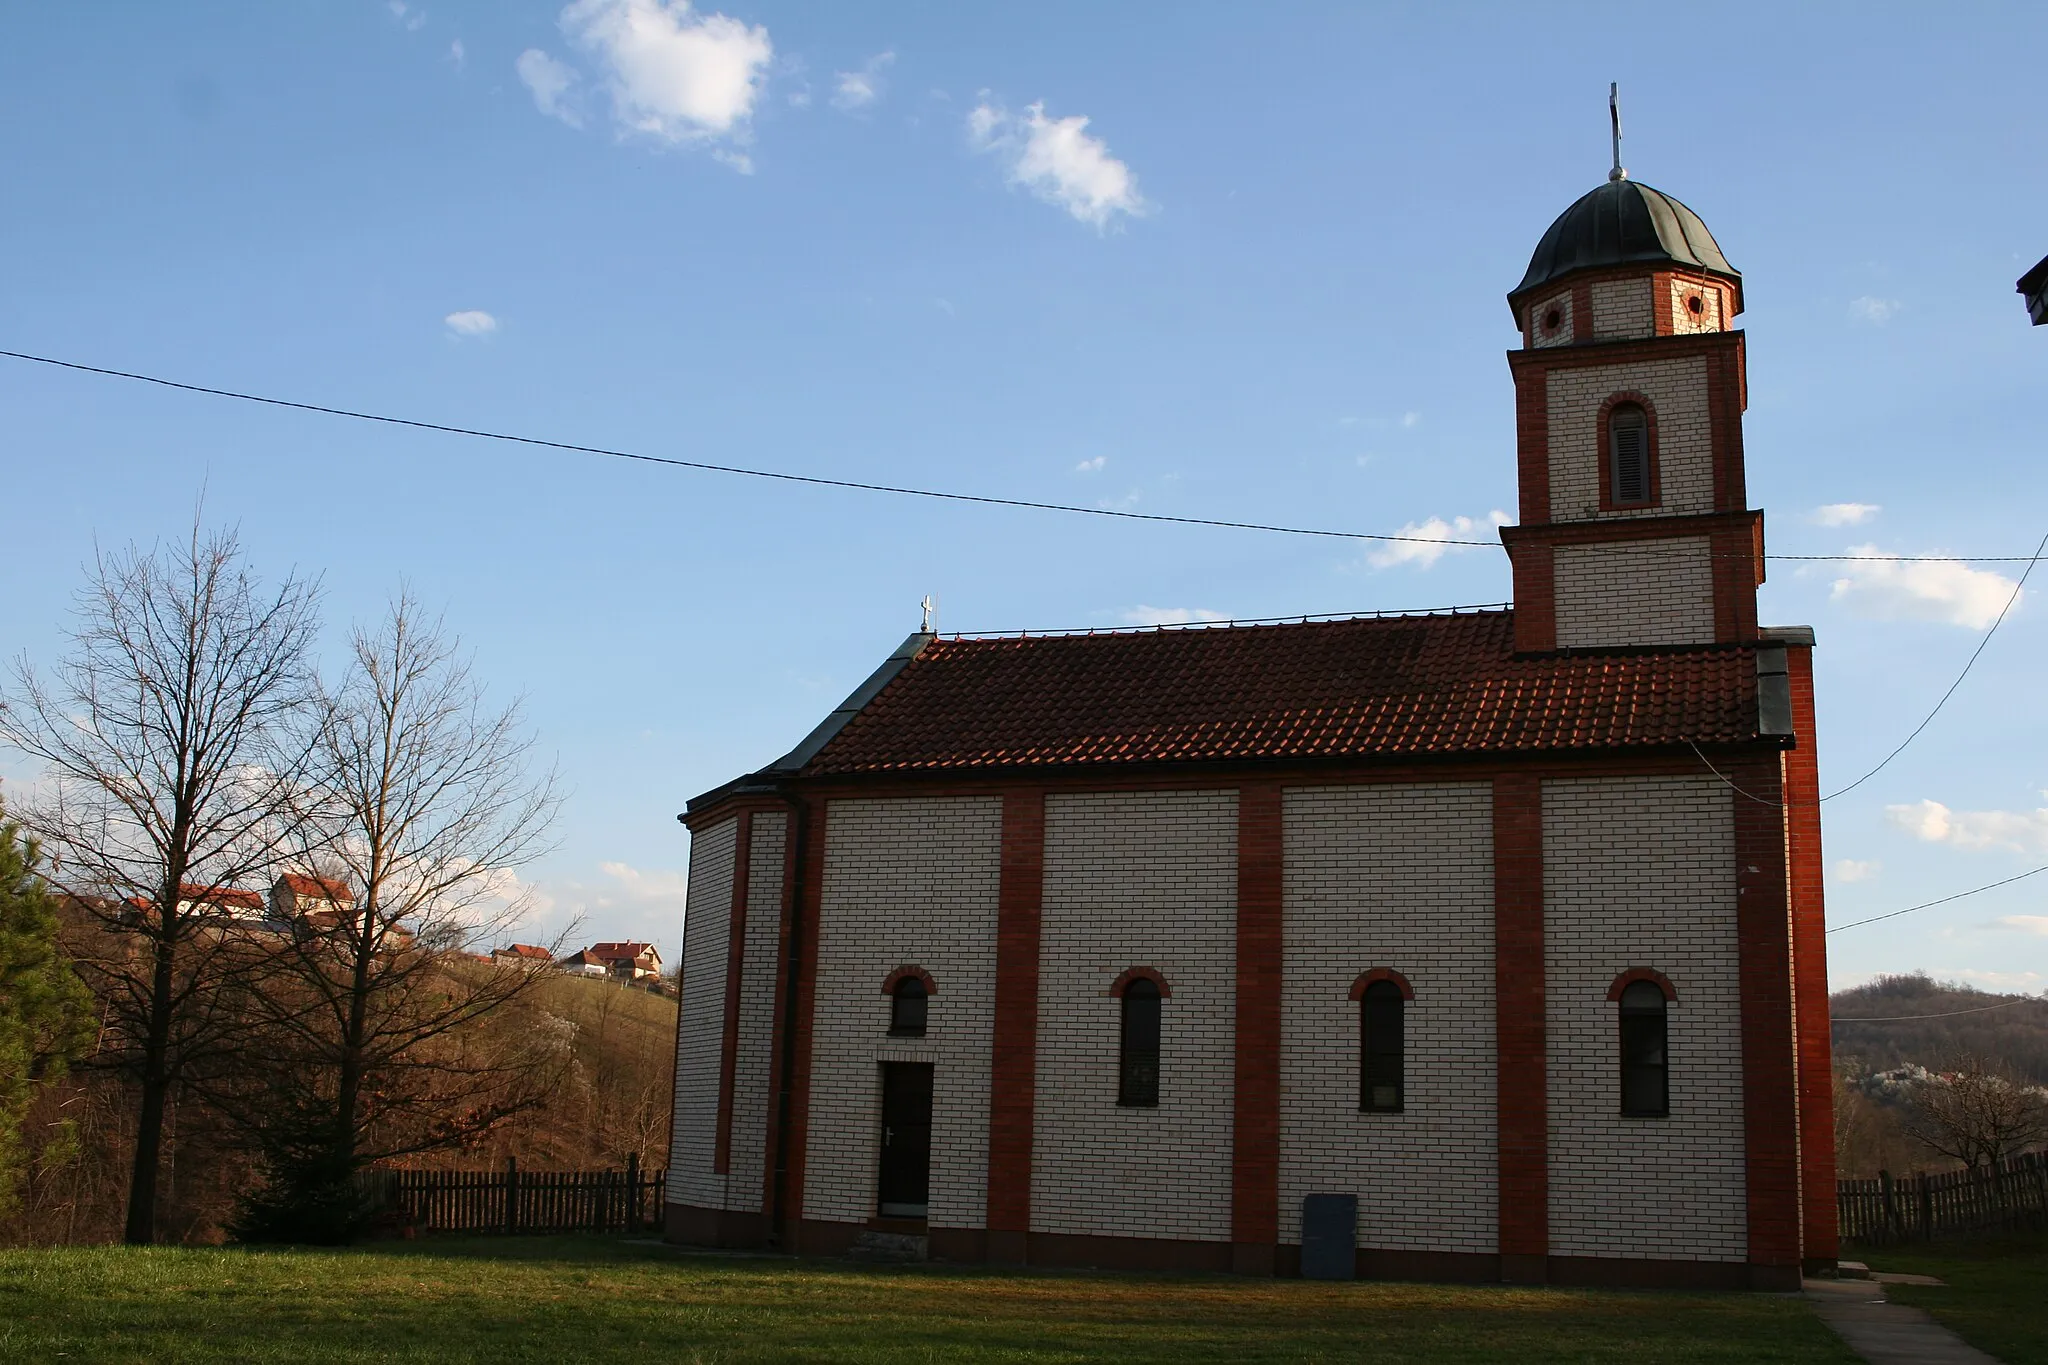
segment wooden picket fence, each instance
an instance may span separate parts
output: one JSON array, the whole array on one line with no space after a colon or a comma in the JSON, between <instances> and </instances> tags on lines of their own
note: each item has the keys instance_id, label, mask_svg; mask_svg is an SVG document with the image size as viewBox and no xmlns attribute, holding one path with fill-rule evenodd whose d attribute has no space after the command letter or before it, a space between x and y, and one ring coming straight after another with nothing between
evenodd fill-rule
<instances>
[{"instance_id":1,"label":"wooden picket fence","mask_svg":"<svg viewBox=\"0 0 2048 1365\"><path fill-rule=\"evenodd\" d=\"M1845 1240L1881 1245L1960 1234L2048 1226L2048 1154L2030 1152L1999 1165L1899 1178L1882 1171L1876 1179L1839 1180L1837 1194L1840 1232Z\"/></svg>"},{"instance_id":2,"label":"wooden picket fence","mask_svg":"<svg viewBox=\"0 0 2048 1365\"><path fill-rule=\"evenodd\" d=\"M583 1231L604 1233L649 1231L659 1228L665 1171L642 1172L636 1157L629 1157L625 1168L600 1171L521 1171L514 1160L494 1170L417 1170L377 1168L361 1172L362 1187L390 1224L412 1231L517 1234Z\"/></svg>"}]
</instances>

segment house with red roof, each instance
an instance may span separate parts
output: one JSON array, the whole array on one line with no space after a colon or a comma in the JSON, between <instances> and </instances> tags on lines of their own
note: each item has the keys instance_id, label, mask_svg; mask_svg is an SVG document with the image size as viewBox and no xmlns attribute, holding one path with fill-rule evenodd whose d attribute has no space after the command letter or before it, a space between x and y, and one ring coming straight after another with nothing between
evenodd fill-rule
<instances>
[{"instance_id":1,"label":"house with red roof","mask_svg":"<svg viewBox=\"0 0 2048 1365\"><path fill-rule=\"evenodd\" d=\"M494 950L489 956L489 960L532 968L544 967L553 965L554 959L547 949L537 945L514 943Z\"/></svg>"},{"instance_id":2,"label":"house with red roof","mask_svg":"<svg viewBox=\"0 0 2048 1365\"><path fill-rule=\"evenodd\" d=\"M195 914L247 922L258 922L264 919L266 906L262 895L254 891L215 885L184 883L179 888L178 914L182 915Z\"/></svg>"},{"instance_id":3,"label":"house with red roof","mask_svg":"<svg viewBox=\"0 0 2048 1365\"><path fill-rule=\"evenodd\" d=\"M355 897L345 882L339 879L296 873L283 873L275 880L270 890L269 900L271 915L280 924L305 923L324 930L335 927L353 915Z\"/></svg>"},{"instance_id":4,"label":"house with red roof","mask_svg":"<svg viewBox=\"0 0 2048 1365\"><path fill-rule=\"evenodd\" d=\"M951 1261L1492 1281L1790 1289L1837 1254L1811 630L1758 623L1764 518L1745 495L1743 283L1698 215L1617 170L1545 231L1510 303L1520 521L1500 531L1514 588L1509 608L999 638L915 633L785 757L689 801L690 863L666 1234L679 1242L834 1253L886 1232Z\"/></svg>"},{"instance_id":5,"label":"house with red roof","mask_svg":"<svg viewBox=\"0 0 2048 1365\"><path fill-rule=\"evenodd\" d=\"M659 977L662 967L662 960L657 949L650 943L629 941L617 942L608 941L594 944L577 954L562 960L561 965L572 971L588 975L603 975L630 982Z\"/></svg>"}]
</instances>

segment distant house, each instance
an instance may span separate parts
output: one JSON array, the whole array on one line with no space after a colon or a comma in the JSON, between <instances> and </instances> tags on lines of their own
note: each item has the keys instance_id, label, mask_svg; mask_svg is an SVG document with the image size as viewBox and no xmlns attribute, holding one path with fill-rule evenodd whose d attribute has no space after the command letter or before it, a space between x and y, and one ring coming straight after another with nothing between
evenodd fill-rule
<instances>
[{"instance_id":1,"label":"distant house","mask_svg":"<svg viewBox=\"0 0 2048 1365\"><path fill-rule=\"evenodd\" d=\"M505 962L532 968L547 966L553 963L552 955L544 948L535 945L514 943L495 950L489 955L493 962Z\"/></svg>"},{"instance_id":2,"label":"distant house","mask_svg":"<svg viewBox=\"0 0 2048 1365\"><path fill-rule=\"evenodd\" d=\"M354 907L354 895L342 880L295 873L286 873L279 876L270 888L270 907L273 917L283 922L315 914L327 914L339 918Z\"/></svg>"},{"instance_id":3,"label":"distant house","mask_svg":"<svg viewBox=\"0 0 2048 1365\"><path fill-rule=\"evenodd\" d=\"M261 922L265 917L266 907L263 897L257 892L224 886L183 883L179 889L178 911L180 915L201 915L247 922Z\"/></svg>"},{"instance_id":4,"label":"distant house","mask_svg":"<svg viewBox=\"0 0 2048 1365\"><path fill-rule=\"evenodd\" d=\"M601 942L591 946L580 956L601 964L606 974L628 981L660 976L662 962L658 952L652 944L641 942Z\"/></svg>"},{"instance_id":5,"label":"distant house","mask_svg":"<svg viewBox=\"0 0 2048 1365\"><path fill-rule=\"evenodd\" d=\"M607 964L586 950L558 960L553 964L559 969L574 975L602 977L610 974Z\"/></svg>"}]
</instances>

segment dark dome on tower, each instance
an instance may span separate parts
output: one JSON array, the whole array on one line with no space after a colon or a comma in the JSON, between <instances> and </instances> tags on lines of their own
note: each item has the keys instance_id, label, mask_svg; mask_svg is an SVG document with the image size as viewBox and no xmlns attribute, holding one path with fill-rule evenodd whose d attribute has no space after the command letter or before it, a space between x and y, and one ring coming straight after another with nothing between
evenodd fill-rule
<instances>
[{"instance_id":1,"label":"dark dome on tower","mask_svg":"<svg viewBox=\"0 0 2048 1365\"><path fill-rule=\"evenodd\" d=\"M1571 273L1589 268L1664 264L1720 276L1739 283L1740 275L1728 262L1700 217L1679 201L1655 189L1624 178L1611 179L1575 202L1554 221L1537 245L1526 274L1509 296L1511 300Z\"/></svg>"}]
</instances>

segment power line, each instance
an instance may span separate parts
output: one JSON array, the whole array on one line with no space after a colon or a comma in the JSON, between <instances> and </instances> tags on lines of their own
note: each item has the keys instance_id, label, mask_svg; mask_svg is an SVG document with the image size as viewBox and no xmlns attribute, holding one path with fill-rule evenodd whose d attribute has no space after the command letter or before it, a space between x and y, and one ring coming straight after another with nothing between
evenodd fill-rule
<instances>
[{"instance_id":1,"label":"power line","mask_svg":"<svg viewBox=\"0 0 2048 1365\"><path fill-rule=\"evenodd\" d=\"M2048 1002L2032 997L2022 997L1992 1005L1954 1011L1914 1015L1862 1017L1836 1017L1831 1019L1831 1023L1862 1023L1907 1021L1949 1018L2007 1008L2020 1004L2039 1004Z\"/></svg>"},{"instance_id":2,"label":"power line","mask_svg":"<svg viewBox=\"0 0 2048 1365\"><path fill-rule=\"evenodd\" d=\"M1969 897L2039 875L2048 871L2048 864L1996 882L1903 909L1829 928L1824 932L1831 934L1854 928L1895 918Z\"/></svg>"},{"instance_id":3,"label":"power line","mask_svg":"<svg viewBox=\"0 0 2048 1365\"><path fill-rule=\"evenodd\" d=\"M2035 565L2048 549L2048 533L2043 538L1997 616L1983 635L1958 675L1924 718L1899 744L1874 766L1850 783L1817 799L1826 802L1854 790L1882 770L1924 732L1960 687L2017 601ZM1733 792L1757 803L1777 808L1789 808L1805 803L1779 800L1750 793L1717 769L1695 743L1687 742L1702 764Z\"/></svg>"},{"instance_id":4,"label":"power line","mask_svg":"<svg viewBox=\"0 0 2048 1365\"><path fill-rule=\"evenodd\" d=\"M883 484L674 458L271 397L0 348L0 357L210 396L361 421L666 466L832 488L1137 521L1246 530L1302 536L1447 547L1501 548L1499 541L1349 531L1150 513ZM2038 549L2034 556L1875 555L1769 554L1764 559L1789 562L1984 563L2035 563L2042 556Z\"/></svg>"},{"instance_id":5,"label":"power line","mask_svg":"<svg viewBox=\"0 0 2048 1365\"><path fill-rule=\"evenodd\" d=\"M2020 576L2007 600L1954 681L1921 723L1893 750L1875 766L1854 781L1822 797L1823 801L1845 794L1859 786L1885 767L1919 736L1935 718L1961 685L2018 599L2027 580L2043 552L2048 550L2048 533L2044 533L2033 558Z\"/></svg>"}]
</instances>

